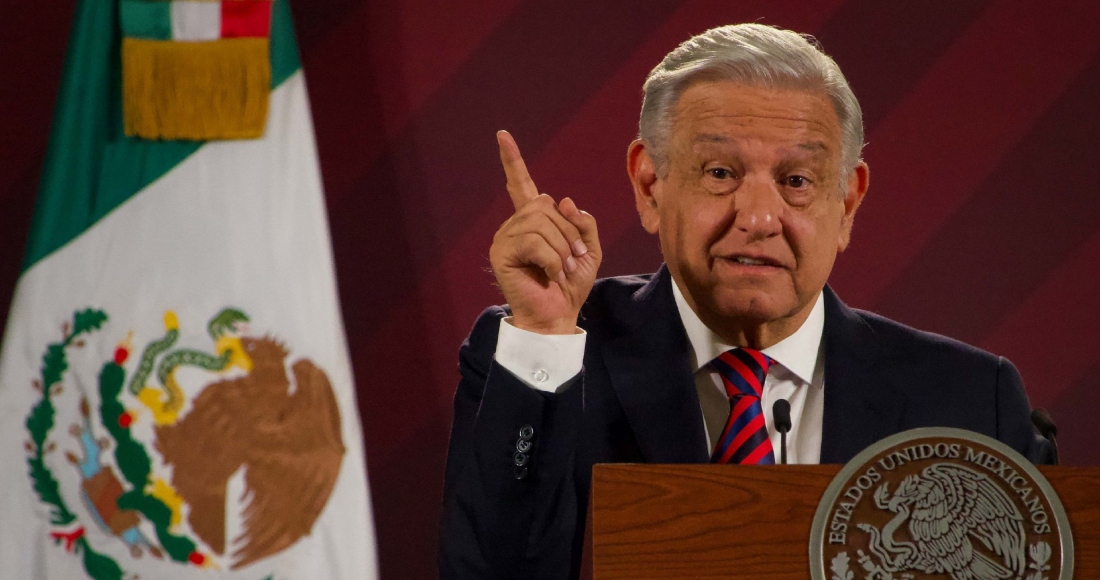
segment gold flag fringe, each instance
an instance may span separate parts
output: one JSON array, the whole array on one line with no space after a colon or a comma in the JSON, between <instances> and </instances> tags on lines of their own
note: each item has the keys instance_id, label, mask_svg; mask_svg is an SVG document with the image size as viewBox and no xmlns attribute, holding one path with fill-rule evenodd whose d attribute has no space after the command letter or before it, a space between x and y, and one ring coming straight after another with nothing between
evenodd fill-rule
<instances>
[{"instance_id":1,"label":"gold flag fringe","mask_svg":"<svg viewBox=\"0 0 1100 580\"><path fill-rule=\"evenodd\" d=\"M260 138L266 122L270 84L269 40L265 38L235 38L204 42L181 42L124 38L122 43L124 127L126 135L150 139L171 139L196 140Z\"/></svg>"}]
</instances>

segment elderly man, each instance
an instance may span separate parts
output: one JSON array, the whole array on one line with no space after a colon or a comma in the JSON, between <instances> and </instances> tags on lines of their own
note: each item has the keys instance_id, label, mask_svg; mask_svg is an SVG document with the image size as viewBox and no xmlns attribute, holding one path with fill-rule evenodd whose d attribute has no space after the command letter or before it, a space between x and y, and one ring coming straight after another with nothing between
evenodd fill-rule
<instances>
[{"instance_id":1,"label":"elderly man","mask_svg":"<svg viewBox=\"0 0 1100 580\"><path fill-rule=\"evenodd\" d=\"M681 44L651 72L645 83L639 138L628 146L627 166L643 228L658 236L665 263L654 275L595 280L602 256L595 219L568 199L540 195L511 136L501 131L498 141L515 214L499 228L490 251L491 265L509 306L490 308L479 318L461 352L462 381L458 387L446 478L441 571L445 578L568 578L578 574L592 465L599 462L657 462L773 463L778 442L771 415L773 400L786 399L791 406L790 462L843 463L877 439L922 425L960 427L998 438L1034 461L1048 460L1050 445L1033 430L1020 376L1009 361L941 336L925 333L844 305L826 283L837 255L849 246L853 220L869 186L869 170L860 157L863 135L860 107L835 62L804 36L755 23L714 28Z\"/></svg>"}]
</instances>

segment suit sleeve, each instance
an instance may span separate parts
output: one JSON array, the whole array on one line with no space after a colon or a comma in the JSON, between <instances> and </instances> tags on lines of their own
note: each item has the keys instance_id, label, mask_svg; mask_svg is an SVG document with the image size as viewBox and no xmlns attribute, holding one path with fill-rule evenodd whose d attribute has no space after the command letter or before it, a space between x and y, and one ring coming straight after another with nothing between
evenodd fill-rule
<instances>
[{"instance_id":1,"label":"suit sleeve","mask_svg":"<svg viewBox=\"0 0 1100 580\"><path fill-rule=\"evenodd\" d=\"M1040 434L1031 422L1031 408L1025 392L1021 376L1013 364L1003 357L999 357L997 377L997 438L1022 454L1034 464L1054 464L1054 449L1052 443Z\"/></svg>"},{"instance_id":2,"label":"suit sleeve","mask_svg":"<svg viewBox=\"0 0 1100 580\"><path fill-rule=\"evenodd\" d=\"M441 537L440 574L443 579L567 578L571 575L572 545L577 524L577 496L573 475L574 449L582 412L583 370L556 394L531 388L493 360L500 321L508 312L496 306L483 312L460 351L460 382L454 398L454 415L446 469Z\"/></svg>"}]
</instances>

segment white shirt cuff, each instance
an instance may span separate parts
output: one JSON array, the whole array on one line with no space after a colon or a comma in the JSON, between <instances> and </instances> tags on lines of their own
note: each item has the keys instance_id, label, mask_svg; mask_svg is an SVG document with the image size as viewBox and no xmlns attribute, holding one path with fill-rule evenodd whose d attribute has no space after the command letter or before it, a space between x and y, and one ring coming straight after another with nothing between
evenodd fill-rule
<instances>
[{"instance_id":1,"label":"white shirt cuff","mask_svg":"<svg viewBox=\"0 0 1100 580\"><path fill-rule=\"evenodd\" d=\"M494 357L497 362L529 386L547 392L554 392L562 385L581 371L586 340L586 333L579 327L574 335L544 335L516 328L511 323L511 317L502 319L499 326L497 346Z\"/></svg>"}]
</instances>

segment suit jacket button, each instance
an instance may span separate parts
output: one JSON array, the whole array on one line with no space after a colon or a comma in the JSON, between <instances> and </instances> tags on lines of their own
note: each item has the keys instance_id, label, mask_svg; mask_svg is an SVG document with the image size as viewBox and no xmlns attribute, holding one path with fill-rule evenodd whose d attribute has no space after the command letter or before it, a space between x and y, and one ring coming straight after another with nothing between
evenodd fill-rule
<instances>
[{"instance_id":1,"label":"suit jacket button","mask_svg":"<svg viewBox=\"0 0 1100 580\"><path fill-rule=\"evenodd\" d=\"M517 467L521 467L527 464L528 460L528 456L521 452L516 452L513 457L513 462Z\"/></svg>"},{"instance_id":2,"label":"suit jacket button","mask_svg":"<svg viewBox=\"0 0 1100 580\"><path fill-rule=\"evenodd\" d=\"M534 430L532 426L528 425L521 426L519 433L519 437L524 440L528 441L532 439L534 435Z\"/></svg>"},{"instance_id":3,"label":"suit jacket button","mask_svg":"<svg viewBox=\"0 0 1100 580\"><path fill-rule=\"evenodd\" d=\"M531 441L521 439L516 441L516 449L518 452L525 453L531 449L532 445Z\"/></svg>"},{"instance_id":4,"label":"suit jacket button","mask_svg":"<svg viewBox=\"0 0 1100 580\"><path fill-rule=\"evenodd\" d=\"M528 473L528 467L516 466L514 469L513 474L515 479L520 480L524 479Z\"/></svg>"}]
</instances>

